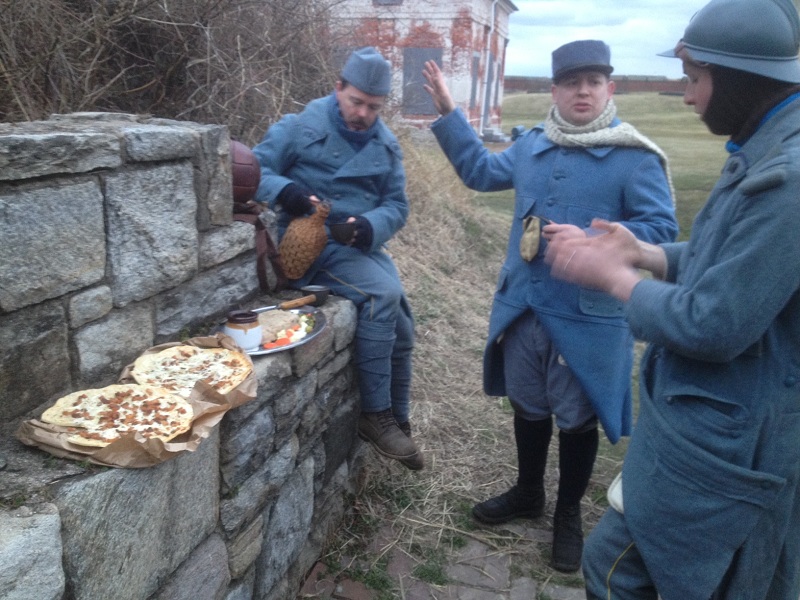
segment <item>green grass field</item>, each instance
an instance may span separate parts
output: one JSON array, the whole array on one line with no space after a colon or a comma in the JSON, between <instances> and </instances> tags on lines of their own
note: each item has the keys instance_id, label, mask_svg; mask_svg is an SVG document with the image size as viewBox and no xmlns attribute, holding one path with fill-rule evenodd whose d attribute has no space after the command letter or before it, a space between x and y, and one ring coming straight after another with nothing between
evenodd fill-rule
<instances>
[{"instance_id":1,"label":"green grass field","mask_svg":"<svg viewBox=\"0 0 800 600\"><path fill-rule=\"evenodd\" d=\"M660 146L668 156L677 197L676 209L681 230L679 239L687 239L694 216L705 201L714 183L717 179L727 154L724 149L725 138L710 134L691 107L685 106L681 96L673 96L650 93L615 95L619 118L629 122ZM527 128L539 123L545 118L551 104L551 94L518 94L508 96L504 99L502 120L504 133L508 134L515 125L523 125ZM510 214L513 206L513 191L493 193L478 194L476 200L480 204Z\"/></svg>"}]
</instances>

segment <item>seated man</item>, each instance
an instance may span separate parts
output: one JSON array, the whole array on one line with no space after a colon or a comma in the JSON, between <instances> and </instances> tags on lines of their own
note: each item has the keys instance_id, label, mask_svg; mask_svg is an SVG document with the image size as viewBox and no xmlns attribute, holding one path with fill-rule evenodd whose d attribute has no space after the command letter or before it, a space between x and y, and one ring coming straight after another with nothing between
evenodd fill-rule
<instances>
[{"instance_id":1,"label":"seated man","mask_svg":"<svg viewBox=\"0 0 800 600\"><path fill-rule=\"evenodd\" d=\"M292 218L308 214L322 198L332 205L327 223L348 222L354 225L352 237L341 244L331 239L307 272L289 283L293 288L315 283L328 286L334 294L350 299L357 306L358 318L355 336L355 354L362 409L357 432L381 454L397 460L411 470L423 469L423 458L412 440L409 419L411 373L414 326L412 313L393 261L382 246L405 225L409 209L405 189L405 175L399 143L379 117L391 85L391 66L374 48L366 47L351 53L330 96L311 101L301 113L287 115L271 127L254 151L261 164L261 181L255 198L278 210L281 237Z\"/></svg>"}]
</instances>

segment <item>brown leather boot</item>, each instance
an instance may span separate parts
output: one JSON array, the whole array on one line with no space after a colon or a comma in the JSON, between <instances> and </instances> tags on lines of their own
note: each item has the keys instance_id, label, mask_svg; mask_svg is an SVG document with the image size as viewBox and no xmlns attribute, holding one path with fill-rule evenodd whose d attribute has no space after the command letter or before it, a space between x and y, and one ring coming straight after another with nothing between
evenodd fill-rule
<instances>
[{"instance_id":1,"label":"brown leather boot","mask_svg":"<svg viewBox=\"0 0 800 600\"><path fill-rule=\"evenodd\" d=\"M386 457L402 461L411 459L419 452L411 439L405 435L396 423L391 409L374 413L362 413L359 418L358 427L358 434L361 439L371 444L375 450Z\"/></svg>"}]
</instances>

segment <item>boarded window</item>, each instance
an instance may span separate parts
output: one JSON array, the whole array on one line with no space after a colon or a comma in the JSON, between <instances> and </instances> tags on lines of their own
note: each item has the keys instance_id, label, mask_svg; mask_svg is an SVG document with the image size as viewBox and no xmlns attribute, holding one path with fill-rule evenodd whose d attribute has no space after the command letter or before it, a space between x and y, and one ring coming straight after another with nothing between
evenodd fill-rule
<instances>
[{"instance_id":1,"label":"boarded window","mask_svg":"<svg viewBox=\"0 0 800 600\"><path fill-rule=\"evenodd\" d=\"M404 115L438 115L430 95L422 88L425 81L422 73L425 61L434 60L441 68L443 52L442 48L405 48L403 52L403 72L402 109Z\"/></svg>"}]
</instances>

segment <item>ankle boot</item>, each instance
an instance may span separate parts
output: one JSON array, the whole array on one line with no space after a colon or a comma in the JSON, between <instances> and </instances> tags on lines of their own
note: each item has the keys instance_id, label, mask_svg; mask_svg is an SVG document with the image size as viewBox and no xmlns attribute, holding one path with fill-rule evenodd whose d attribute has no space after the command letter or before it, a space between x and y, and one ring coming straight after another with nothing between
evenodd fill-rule
<instances>
[{"instance_id":1,"label":"ankle boot","mask_svg":"<svg viewBox=\"0 0 800 600\"><path fill-rule=\"evenodd\" d=\"M358 434L361 439L371 444L375 450L386 457L402 461L413 459L419 452L410 437L406 436L397 424L390 408L383 411L371 413L362 413L359 418L358 425Z\"/></svg>"},{"instance_id":2,"label":"ankle boot","mask_svg":"<svg viewBox=\"0 0 800 600\"><path fill-rule=\"evenodd\" d=\"M472 512L474 517L479 521L490 524L504 523L515 518L536 518L542 515L545 503L544 474L549 446L552 433L552 422L550 418L537 421L528 421L515 414L514 421L514 431L517 450L518 466L518 475L517 484L504 493L475 505Z\"/></svg>"},{"instance_id":3,"label":"ankle boot","mask_svg":"<svg viewBox=\"0 0 800 600\"><path fill-rule=\"evenodd\" d=\"M517 485L497 496L475 505L472 510L474 518L484 523L491 524L499 524L507 522L515 518L537 518L543 514L545 499L544 489L539 491L525 489Z\"/></svg>"},{"instance_id":4,"label":"ankle boot","mask_svg":"<svg viewBox=\"0 0 800 600\"><path fill-rule=\"evenodd\" d=\"M562 572L575 572L580 568L584 541L582 527L582 522L580 504L575 505L557 506L555 512L553 520L553 531L552 564L555 569Z\"/></svg>"},{"instance_id":5,"label":"ankle boot","mask_svg":"<svg viewBox=\"0 0 800 600\"><path fill-rule=\"evenodd\" d=\"M599 441L597 427L581 433L571 433L559 432L559 464L560 474L557 503L553 523L553 541L552 558L554 569L565 572L574 572L580 568L583 545L583 538L580 502L588 486L596 456Z\"/></svg>"},{"instance_id":6,"label":"ankle boot","mask_svg":"<svg viewBox=\"0 0 800 600\"><path fill-rule=\"evenodd\" d=\"M424 469L424 460L421 452L418 450L412 457L405 459L398 459L400 463L407 467L409 469L415 471ZM411 426L409 420L398 424L399 429L410 439L412 438Z\"/></svg>"}]
</instances>

